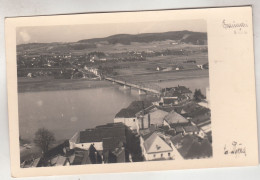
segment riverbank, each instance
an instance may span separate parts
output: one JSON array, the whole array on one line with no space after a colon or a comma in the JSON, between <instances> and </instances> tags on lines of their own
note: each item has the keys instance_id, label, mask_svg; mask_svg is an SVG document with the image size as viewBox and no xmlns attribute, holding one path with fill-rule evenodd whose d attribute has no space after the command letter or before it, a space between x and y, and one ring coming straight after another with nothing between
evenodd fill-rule
<instances>
[{"instance_id":1,"label":"riverbank","mask_svg":"<svg viewBox=\"0 0 260 180\"><path fill-rule=\"evenodd\" d=\"M110 87L112 83L105 81L96 80L76 79L59 79L45 78L47 79L39 78L18 78L18 93L31 92L51 91L68 90L77 90L95 88Z\"/></svg>"},{"instance_id":2,"label":"riverbank","mask_svg":"<svg viewBox=\"0 0 260 180\"><path fill-rule=\"evenodd\" d=\"M171 81L188 79L201 78L209 77L209 70L184 70L180 71L173 71L163 72L149 73L137 74L121 76L116 76L113 78L128 82L137 83L145 83L156 82Z\"/></svg>"}]
</instances>

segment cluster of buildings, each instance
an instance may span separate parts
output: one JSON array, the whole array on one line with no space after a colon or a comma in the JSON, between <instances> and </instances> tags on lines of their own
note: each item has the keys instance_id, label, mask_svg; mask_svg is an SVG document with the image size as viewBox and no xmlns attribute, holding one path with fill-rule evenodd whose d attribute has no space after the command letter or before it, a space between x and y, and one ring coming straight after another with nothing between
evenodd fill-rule
<instances>
[{"instance_id":1,"label":"cluster of buildings","mask_svg":"<svg viewBox=\"0 0 260 180\"><path fill-rule=\"evenodd\" d=\"M179 86L179 85L176 87L166 88L162 89L161 100L160 98L159 105L168 106L179 105L184 103L188 101L192 98L192 91L188 88L184 86Z\"/></svg>"},{"instance_id":2,"label":"cluster of buildings","mask_svg":"<svg viewBox=\"0 0 260 180\"><path fill-rule=\"evenodd\" d=\"M84 66L84 70L88 71L88 72L92 73L96 76L100 78L101 76L99 71L98 68L94 67L92 67Z\"/></svg>"},{"instance_id":3,"label":"cluster of buildings","mask_svg":"<svg viewBox=\"0 0 260 180\"><path fill-rule=\"evenodd\" d=\"M195 102L190 100L192 92L187 88L183 86L168 88L163 89L161 98L159 102L139 101L134 101L127 107L122 109L115 115L114 122L77 132L68 140L50 150L41 157L28 161L22 162L21 167L61 166L89 164L116 163L143 161L168 160L178 160L189 159L208 158L212 156L212 147L210 109L199 105ZM176 103L176 98L169 98L181 95Z\"/></svg>"},{"instance_id":4,"label":"cluster of buildings","mask_svg":"<svg viewBox=\"0 0 260 180\"><path fill-rule=\"evenodd\" d=\"M83 131L76 132L71 139L67 140L63 143L51 149L41 157L28 161L24 161L20 166L24 168L29 167L64 166L90 164L115 163L130 162L129 156L129 152L132 148L128 148L128 145L133 143L135 137L132 133L129 128L122 123L108 123L108 124L95 127L91 129L87 129Z\"/></svg>"},{"instance_id":5,"label":"cluster of buildings","mask_svg":"<svg viewBox=\"0 0 260 180\"><path fill-rule=\"evenodd\" d=\"M164 160L171 159L173 160L184 159L203 158L212 156L212 147L208 135L212 135L207 133L202 128L197 126L191 119L191 117L185 117L172 108L166 108L162 106L159 106L152 104L149 106L142 104L144 102L138 101L132 103L129 107L121 110L115 117L114 121L115 123L122 122L132 130L138 134L140 139L140 144L142 151L143 156L145 161L156 160ZM185 114L183 109L181 113ZM210 127L208 130L211 131Z\"/></svg>"},{"instance_id":6,"label":"cluster of buildings","mask_svg":"<svg viewBox=\"0 0 260 180\"><path fill-rule=\"evenodd\" d=\"M183 70L185 68L181 65L172 65L174 66L166 67L158 66L156 67L156 71L160 71L165 72L172 71L176 70L175 71Z\"/></svg>"}]
</instances>

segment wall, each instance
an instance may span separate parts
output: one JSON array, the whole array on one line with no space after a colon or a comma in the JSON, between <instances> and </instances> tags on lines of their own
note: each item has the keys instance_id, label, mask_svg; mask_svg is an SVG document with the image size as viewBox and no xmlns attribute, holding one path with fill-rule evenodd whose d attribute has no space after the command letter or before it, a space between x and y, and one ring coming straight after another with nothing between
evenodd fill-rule
<instances>
[{"instance_id":1,"label":"wall","mask_svg":"<svg viewBox=\"0 0 260 180\"><path fill-rule=\"evenodd\" d=\"M139 129L138 126L138 122L137 118L133 117L135 118L116 118L114 119L114 123L122 122L123 123L127 126L131 128L130 129L134 130Z\"/></svg>"}]
</instances>

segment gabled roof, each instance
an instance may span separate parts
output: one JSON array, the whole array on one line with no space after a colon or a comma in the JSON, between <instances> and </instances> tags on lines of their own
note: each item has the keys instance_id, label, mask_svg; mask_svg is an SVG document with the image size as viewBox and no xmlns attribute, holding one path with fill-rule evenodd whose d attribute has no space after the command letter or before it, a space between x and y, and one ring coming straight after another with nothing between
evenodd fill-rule
<instances>
[{"instance_id":1,"label":"gabled roof","mask_svg":"<svg viewBox=\"0 0 260 180\"><path fill-rule=\"evenodd\" d=\"M183 127L186 133L187 132L197 132L200 130L196 127L198 126L194 126L193 125L189 126L185 126Z\"/></svg>"},{"instance_id":2,"label":"gabled roof","mask_svg":"<svg viewBox=\"0 0 260 180\"><path fill-rule=\"evenodd\" d=\"M176 132L176 133L180 133L184 132L184 131L183 127L179 126L178 126L174 128Z\"/></svg>"},{"instance_id":3,"label":"gabled roof","mask_svg":"<svg viewBox=\"0 0 260 180\"><path fill-rule=\"evenodd\" d=\"M179 135L176 136L170 139L175 146L179 147L177 149L182 156L183 158L188 159L200 158L211 157L212 155L212 146L207 139L201 139L198 137L194 135L189 135L183 136L179 134Z\"/></svg>"},{"instance_id":4,"label":"gabled roof","mask_svg":"<svg viewBox=\"0 0 260 180\"><path fill-rule=\"evenodd\" d=\"M149 137L144 140L144 147L147 153L154 153L163 152L172 151L172 148L159 136L154 132L155 133L152 133Z\"/></svg>"},{"instance_id":5,"label":"gabled roof","mask_svg":"<svg viewBox=\"0 0 260 180\"><path fill-rule=\"evenodd\" d=\"M149 115L150 117L150 124L158 125L162 125L163 123L163 118L169 113L163 110L161 110L157 108L154 108L152 109L148 112L147 111L148 115L147 117L146 115L147 119Z\"/></svg>"},{"instance_id":6,"label":"gabled roof","mask_svg":"<svg viewBox=\"0 0 260 180\"><path fill-rule=\"evenodd\" d=\"M125 137L125 133L126 129L125 125L122 123L108 123L110 124L99 126L95 127L97 128L91 129L87 129L84 131L82 131L80 132L79 143L83 143L98 142L102 142L103 138L116 137Z\"/></svg>"},{"instance_id":7,"label":"gabled roof","mask_svg":"<svg viewBox=\"0 0 260 180\"><path fill-rule=\"evenodd\" d=\"M170 124L186 123L190 122L189 121L179 114L177 113L173 110L174 111L172 111L167 115L164 117L164 121L165 120Z\"/></svg>"},{"instance_id":8,"label":"gabled roof","mask_svg":"<svg viewBox=\"0 0 260 180\"><path fill-rule=\"evenodd\" d=\"M122 137L113 137L103 138L103 149L106 150L115 150L113 149L117 148L121 146L122 147L126 141L126 137L124 136L120 136Z\"/></svg>"},{"instance_id":9,"label":"gabled roof","mask_svg":"<svg viewBox=\"0 0 260 180\"><path fill-rule=\"evenodd\" d=\"M176 145L181 142L182 138L183 138L182 134L179 134L175 136L170 138L173 144Z\"/></svg>"},{"instance_id":10,"label":"gabled roof","mask_svg":"<svg viewBox=\"0 0 260 180\"><path fill-rule=\"evenodd\" d=\"M152 105L152 103L148 101L134 101L126 108L122 109L116 114L115 118L131 118L136 116L136 112L137 113L141 111L144 110L150 106Z\"/></svg>"},{"instance_id":11,"label":"gabled roof","mask_svg":"<svg viewBox=\"0 0 260 180\"><path fill-rule=\"evenodd\" d=\"M125 109L121 109L115 116L115 118L131 118L135 117L136 111L132 109L128 109L124 108Z\"/></svg>"},{"instance_id":12,"label":"gabled roof","mask_svg":"<svg viewBox=\"0 0 260 180\"><path fill-rule=\"evenodd\" d=\"M84 131L82 131L80 132L80 136L79 143L83 143L96 142L101 142L102 140L102 138L96 129L88 129Z\"/></svg>"}]
</instances>

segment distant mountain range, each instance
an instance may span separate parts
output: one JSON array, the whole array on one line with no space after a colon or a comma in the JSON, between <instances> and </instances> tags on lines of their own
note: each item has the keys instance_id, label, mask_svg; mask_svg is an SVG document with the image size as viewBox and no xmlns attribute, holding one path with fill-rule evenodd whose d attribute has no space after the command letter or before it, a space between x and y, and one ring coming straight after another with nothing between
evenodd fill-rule
<instances>
[{"instance_id":1,"label":"distant mountain range","mask_svg":"<svg viewBox=\"0 0 260 180\"><path fill-rule=\"evenodd\" d=\"M40 49L44 48L46 50L79 50L92 48L96 48L98 43L109 45L121 44L125 45L129 45L133 42L145 43L149 43L154 41L158 41L173 40L179 43L181 42L185 43L194 44L201 44L199 45L207 44L207 33L205 32L180 31L179 31L169 31L171 32L157 33L146 33L131 35L133 34L118 34L102 38L83 39L77 42L57 43L59 42L49 43L33 43L23 44L17 45L17 52L32 49Z\"/></svg>"},{"instance_id":2,"label":"distant mountain range","mask_svg":"<svg viewBox=\"0 0 260 180\"><path fill-rule=\"evenodd\" d=\"M110 36L103 38L98 38L88 39L77 41L80 43L90 43L103 42L107 41L110 44L114 44L118 43L128 45L132 42L148 43L154 41L174 40L189 43L196 44L199 42L197 41L202 42L207 39L207 34L202 32L181 31L169 31L171 32L157 33L145 33L133 35L129 34L119 34Z\"/></svg>"}]
</instances>

